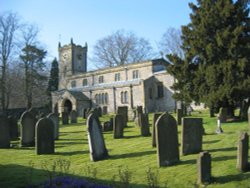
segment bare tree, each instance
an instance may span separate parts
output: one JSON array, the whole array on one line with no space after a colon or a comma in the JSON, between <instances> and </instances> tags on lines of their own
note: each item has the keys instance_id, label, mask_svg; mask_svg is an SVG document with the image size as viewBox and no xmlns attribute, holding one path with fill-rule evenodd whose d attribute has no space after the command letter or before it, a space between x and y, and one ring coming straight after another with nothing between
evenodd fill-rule
<instances>
[{"instance_id":1,"label":"bare tree","mask_svg":"<svg viewBox=\"0 0 250 188\"><path fill-rule=\"evenodd\" d=\"M7 67L10 61L10 57L15 47L15 45L14 38L16 33L19 28L19 20L16 14L12 13L5 13L1 15L0 16L0 48L1 74L0 86L1 92L1 102L2 110L4 111L8 108L7 95L7 84L6 86L7 80Z\"/></svg>"},{"instance_id":2,"label":"bare tree","mask_svg":"<svg viewBox=\"0 0 250 188\"><path fill-rule=\"evenodd\" d=\"M39 45L38 36L40 30L39 29L36 25L30 24L24 24L21 30L21 39L20 43L22 47L26 45Z\"/></svg>"},{"instance_id":3,"label":"bare tree","mask_svg":"<svg viewBox=\"0 0 250 188\"><path fill-rule=\"evenodd\" d=\"M176 55L182 59L184 58L184 53L181 47L182 46L182 42L181 35L182 34L180 29L178 29L170 27L170 28L167 29L163 35L160 42L159 43L159 47L161 51L162 55L166 55L171 54Z\"/></svg>"},{"instance_id":4,"label":"bare tree","mask_svg":"<svg viewBox=\"0 0 250 188\"><path fill-rule=\"evenodd\" d=\"M149 59L152 55L152 48L150 44L146 39L137 37L134 33L130 32L126 32L123 30L119 30L114 33L97 41L97 42L94 47L94 60L101 63L95 66L100 67L112 67L118 65L122 65Z\"/></svg>"}]
</instances>

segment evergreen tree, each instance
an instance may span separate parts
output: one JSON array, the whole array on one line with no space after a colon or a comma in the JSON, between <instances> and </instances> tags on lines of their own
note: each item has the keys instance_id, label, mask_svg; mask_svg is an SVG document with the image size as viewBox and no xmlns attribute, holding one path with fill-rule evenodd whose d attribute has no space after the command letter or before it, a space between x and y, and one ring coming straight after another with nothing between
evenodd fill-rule
<instances>
[{"instance_id":1,"label":"evergreen tree","mask_svg":"<svg viewBox=\"0 0 250 188\"><path fill-rule=\"evenodd\" d=\"M250 32L249 9L247 0L239 0L235 1L229 0L198 0L196 5L192 3L189 4L192 11L190 15L191 21L188 25L182 27L183 49L185 53L185 59L181 63L175 58L171 58L174 63L172 69L180 69L181 73L174 73L175 77L177 74L177 82L174 86L179 92L175 96L186 96L183 100L191 99L198 103L202 102L211 108L215 106L218 107L226 107L231 110L231 115L233 115L233 108L244 100L250 96L250 68L249 64L250 56Z\"/></svg>"},{"instance_id":2,"label":"evergreen tree","mask_svg":"<svg viewBox=\"0 0 250 188\"><path fill-rule=\"evenodd\" d=\"M45 57L47 52L45 50L41 49L36 46L32 45L26 45L22 50L22 55L21 53L20 57L23 62L23 66L25 74L25 95L27 103L26 107L29 109L32 107L33 97L34 88L41 86L40 81L46 81L47 78L45 74L44 75L45 62L43 61Z\"/></svg>"},{"instance_id":3,"label":"evergreen tree","mask_svg":"<svg viewBox=\"0 0 250 188\"><path fill-rule=\"evenodd\" d=\"M47 90L49 96L51 91L55 91L58 90L58 81L59 71L58 62L56 58L52 61L52 63L50 73L50 75L48 85L48 87Z\"/></svg>"},{"instance_id":4,"label":"evergreen tree","mask_svg":"<svg viewBox=\"0 0 250 188\"><path fill-rule=\"evenodd\" d=\"M52 104L51 92L53 91L57 91L58 90L59 74L59 67L57 59L55 58L52 62L51 66L50 75L48 83L47 94L49 98L49 101L46 106L47 106L47 108L51 110Z\"/></svg>"}]
</instances>

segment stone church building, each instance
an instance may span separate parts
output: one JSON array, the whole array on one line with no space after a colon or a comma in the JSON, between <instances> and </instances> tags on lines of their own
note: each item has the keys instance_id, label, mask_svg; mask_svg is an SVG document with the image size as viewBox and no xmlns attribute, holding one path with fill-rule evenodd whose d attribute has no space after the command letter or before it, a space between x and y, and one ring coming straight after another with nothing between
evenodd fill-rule
<instances>
[{"instance_id":1,"label":"stone church building","mask_svg":"<svg viewBox=\"0 0 250 188\"><path fill-rule=\"evenodd\" d=\"M75 45L71 39L71 43L63 46L59 43L59 87L58 91L52 92L52 100L53 110L57 110L59 113L64 112L69 112L72 110L76 110L78 114L82 114L83 109L88 108L101 107L105 113L115 113L118 106L128 106L130 113L137 106L142 106L146 112L150 112L171 111L175 109L175 101L172 97L173 91L170 87L174 82L174 78L166 71L169 64L165 59L157 59L129 64L113 67L105 68L93 71L87 71L87 45L83 46Z\"/></svg>"}]
</instances>

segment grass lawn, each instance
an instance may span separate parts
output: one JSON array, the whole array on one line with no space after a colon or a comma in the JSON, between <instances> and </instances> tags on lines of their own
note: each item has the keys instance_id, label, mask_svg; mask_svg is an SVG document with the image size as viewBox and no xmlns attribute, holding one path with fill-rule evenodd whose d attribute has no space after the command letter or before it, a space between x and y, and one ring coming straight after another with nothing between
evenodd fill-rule
<instances>
[{"instance_id":1,"label":"grass lawn","mask_svg":"<svg viewBox=\"0 0 250 188\"><path fill-rule=\"evenodd\" d=\"M9 149L0 149L0 188L17 187L24 187L30 184L36 184L48 179L49 176L54 176L53 171L61 172L80 178L86 178L106 185L115 183L117 188L122 178L130 178L130 187L148 187L148 175L155 175L158 179L161 187L194 187L197 180L197 173L196 160L199 154L195 154L184 156L180 156L180 163L174 166L158 168L157 161L156 148L152 148L151 143L151 137L141 137L139 128L135 126L134 122L129 122L127 127L124 131L124 139L113 139L113 132L104 132L105 143L110 156L108 159L96 162L90 162L88 143L86 132L85 120L78 118L78 123L65 126L60 125L60 137L55 143L55 154L51 155L35 155L35 148L22 148L18 147L19 141L12 141L13 147ZM207 112L202 112L201 114L195 113L191 117L202 117L206 134L203 137L203 149L210 152L212 159L212 175L215 181L207 187L250 187L250 172L244 173L238 172L236 168L237 152L237 143L240 131L248 131L247 122L229 123L222 124L224 133L219 135L215 134L216 124L216 118L209 118ZM101 122L106 121L110 118L108 116L100 118ZM178 125L179 138L179 144L181 137L180 132L182 127ZM53 165L55 161L61 161L61 164L54 165L55 169L53 170ZM150 121L152 133L152 114L149 115ZM63 169L68 163L70 160L70 165L69 169Z\"/></svg>"}]
</instances>

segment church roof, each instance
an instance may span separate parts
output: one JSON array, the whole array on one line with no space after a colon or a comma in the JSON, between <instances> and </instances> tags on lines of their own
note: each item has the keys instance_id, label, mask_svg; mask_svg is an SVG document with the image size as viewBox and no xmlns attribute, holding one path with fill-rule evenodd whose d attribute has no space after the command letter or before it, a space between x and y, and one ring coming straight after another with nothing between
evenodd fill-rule
<instances>
[{"instance_id":1,"label":"church roof","mask_svg":"<svg viewBox=\"0 0 250 188\"><path fill-rule=\"evenodd\" d=\"M68 91L75 99L80 100L89 100L89 98L82 93L83 92L77 91L68 90Z\"/></svg>"},{"instance_id":2,"label":"church roof","mask_svg":"<svg viewBox=\"0 0 250 188\"><path fill-rule=\"evenodd\" d=\"M52 92L53 95L57 95L61 96L66 92L67 92L71 95L77 100L85 101L87 100L91 100L80 91L74 90L61 89L61 90L56 91Z\"/></svg>"}]
</instances>

